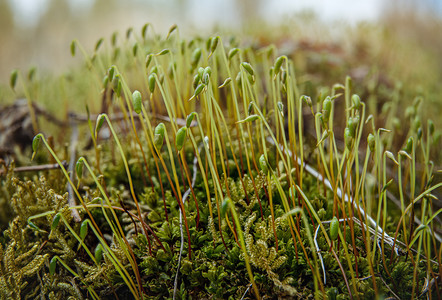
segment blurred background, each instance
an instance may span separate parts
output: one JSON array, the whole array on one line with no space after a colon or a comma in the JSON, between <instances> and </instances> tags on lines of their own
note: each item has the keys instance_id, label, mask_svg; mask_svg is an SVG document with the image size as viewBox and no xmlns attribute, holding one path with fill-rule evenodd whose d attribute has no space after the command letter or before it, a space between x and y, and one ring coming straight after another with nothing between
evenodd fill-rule
<instances>
[{"instance_id":1,"label":"blurred background","mask_svg":"<svg viewBox=\"0 0 442 300\"><path fill-rule=\"evenodd\" d=\"M57 73L78 62L69 55L69 43L77 38L87 51L92 51L95 42L102 37L108 38L115 30L123 34L128 27L132 27L137 31L147 22L151 23L158 34L165 34L172 24L178 24L182 35L216 34L220 30L246 34L251 32L255 35L273 33L266 27L286 25L295 19L304 18L308 15L318 21L333 25L358 26L362 23L381 24L396 34L412 39L442 54L442 41L440 29L442 10L442 0L413 0L393 1L371 0L363 1L341 0L330 1L324 0L281 0L277 1L263 0L216 0L208 1L186 0L128 0L124 1L110 0L0 0L0 84L7 84L10 72L14 68L26 70L34 66L41 72L53 72ZM308 34L313 39L322 39L323 31L310 30ZM335 33L328 31L329 37Z\"/></svg>"}]
</instances>

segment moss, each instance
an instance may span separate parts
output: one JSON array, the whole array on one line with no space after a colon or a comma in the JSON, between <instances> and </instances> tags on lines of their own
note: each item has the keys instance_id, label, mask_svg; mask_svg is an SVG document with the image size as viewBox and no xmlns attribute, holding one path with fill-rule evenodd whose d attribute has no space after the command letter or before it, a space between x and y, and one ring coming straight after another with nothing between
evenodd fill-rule
<instances>
[{"instance_id":1,"label":"moss","mask_svg":"<svg viewBox=\"0 0 442 300\"><path fill-rule=\"evenodd\" d=\"M398 146L366 122L364 100L355 105L348 101L351 97L351 80L347 79L346 85L324 86L311 82L297 84L294 70L296 62L265 49L242 48L228 55L221 46L232 49L234 44L211 45L214 39L194 39L189 42L176 37L169 40L155 38L137 41L138 51L112 46L112 52L121 54L96 53L93 60L86 56L88 66L76 71L103 88L103 93L81 95L103 105L99 120L110 122L79 129L91 140L91 148L80 149L85 170L79 178L58 170L42 171L42 175L22 179L10 171L1 186L1 206L13 211L0 243L0 289L2 298L36 297L46 295L50 298L138 298L251 299L258 290L262 298L334 299L365 298L397 295L402 298L416 297L427 275L437 276L437 267L429 271L426 257L438 257L438 252L418 241L420 260L416 264L414 248L405 256L396 255L388 237L394 235L402 210L388 206L389 212L385 211L382 200L385 189L403 198L404 184L385 185L387 173L396 172L412 185L406 204L422 190L429 194L414 206L416 215L432 218L430 193L441 185L429 182L434 170L415 170L418 164L429 166L431 135L418 136L419 129L408 132L422 148L411 145L407 153L389 155L410 157L399 171L395 165L383 166L383 152L374 150L384 146L392 151ZM363 206L365 214L379 219L386 233L383 241L357 222L365 222L358 208ZM328 222L334 217L347 219L338 225L340 235L332 243L328 237ZM83 222L74 222L68 202L70 196L80 203L76 207ZM131 90L139 88L142 103L134 114L131 101ZM317 61L308 64L320 68L319 73L334 76L338 70L322 69L328 63ZM397 243L404 250L411 239L405 240L404 227L399 226ZM180 127L188 135L180 148L175 147L176 133ZM238 217L223 210L224 198L229 198ZM312 91L313 103L303 102L301 93ZM345 126L352 136L351 143L343 144ZM423 229L424 240L436 243L430 231ZM167 123L162 134L153 130L159 122ZM59 145L49 154L56 160L62 151ZM186 124L185 117L193 112L194 123ZM364 144L369 131L374 145ZM357 159L364 149L368 152L366 160ZM398 112L386 106L386 117ZM68 193L66 187L72 176L72 192ZM62 217L58 224L52 223L56 213ZM41 146L37 158L44 162ZM173 65L174 75L164 73ZM245 240L245 249L240 244L242 232ZM344 89L342 99L334 93ZM352 200L342 200L341 192ZM104 75L104 82L94 80ZM426 184L415 178L426 178ZM407 217L405 228L411 228ZM264 157L264 168L259 160Z\"/></svg>"}]
</instances>

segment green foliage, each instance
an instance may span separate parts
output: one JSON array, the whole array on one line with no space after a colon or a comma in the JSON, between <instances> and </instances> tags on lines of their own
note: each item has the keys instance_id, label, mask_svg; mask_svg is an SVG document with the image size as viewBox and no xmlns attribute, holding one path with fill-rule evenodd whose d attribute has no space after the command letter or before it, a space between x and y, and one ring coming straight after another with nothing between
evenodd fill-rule
<instances>
[{"instance_id":1,"label":"green foliage","mask_svg":"<svg viewBox=\"0 0 442 300\"><path fill-rule=\"evenodd\" d=\"M1 207L9 206L14 213L0 241L0 294L2 299L34 298L46 295L50 298L136 298L219 299L262 298L372 299L383 295L415 298L423 292L415 287L437 278L440 242L429 228L438 228L434 197L440 187L432 158L439 154L432 148L439 143L434 122L423 123L419 111L420 100L415 101L406 114L410 131L399 140L389 133L391 120L398 115L398 90L388 107L383 104L381 116L366 117L365 97L353 94L353 89L365 89L350 80L333 86L316 84L307 74L298 82L294 70L298 68L296 57L278 56L275 46L257 50L253 47L238 48L238 43L217 37L182 40L173 26L164 40L158 37L148 38L146 25L142 30L142 41L130 28L126 38L136 40L132 47L117 45L116 33L112 36L111 51L98 52L103 40L98 42L92 59L76 40L71 45L72 55L83 53L86 61L84 68L72 73L72 83L78 85L79 98L88 99L88 128L79 129L90 142L80 141L82 156L72 169L42 171L40 177L20 178L10 170L1 182ZM49 145L42 134L38 134L31 146L38 164L46 155L42 143L56 161L63 148ZM104 90L83 92L78 76L90 81ZM399 208L392 208L386 194L398 196ZM424 224L417 231L410 216L419 216ZM89 107L97 114L95 129L90 119ZM385 123L386 129L376 129L377 122ZM141 94L151 98L144 104ZM435 287L425 293L438 294ZM77 211L80 222L72 216Z\"/></svg>"},{"instance_id":2,"label":"green foliage","mask_svg":"<svg viewBox=\"0 0 442 300\"><path fill-rule=\"evenodd\" d=\"M251 261L254 266L266 272L268 276L276 286L287 292L290 296L294 296L297 292L295 288L289 285L295 280L291 277L287 277L282 280L280 280L278 273L279 267L287 261L287 256L281 255L285 250L281 250L278 254L275 247L269 247L270 240L273 236L272 221L271 216L268 217L268 222L263 221L256 225L255 226L255 234L250 233L252 224L253 224L256 218L256 213L254 213L245 221L246 248L250 254ZM278 217L275 221L275 229L277 230L281 221ZM258 239L255 242L252 236L254 236Z\"/></svg>"}]
</instances>

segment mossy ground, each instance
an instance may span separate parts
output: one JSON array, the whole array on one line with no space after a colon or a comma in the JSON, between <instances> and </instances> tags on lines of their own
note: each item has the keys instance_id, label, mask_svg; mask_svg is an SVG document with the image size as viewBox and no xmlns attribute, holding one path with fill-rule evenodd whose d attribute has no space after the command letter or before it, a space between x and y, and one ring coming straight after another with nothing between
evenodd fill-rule
<instances>
[{"instance_id":1,"label":"mossy ground","mask_svg":"<svg viewBox=\"0 0 442 300\"><path fill-rule=\"evenodd\" d=\"M70 169L77 196L67 190L67 177L60 169L28 173L14 173L13 165L6 166L2 179L2 236L0 242L0 296L5 299L44 297L50 299L114 298L183 299L250 299L256 297L254 282L261 298L372 299L376 297L416 298L422 293L435 299L440 298L440 242L433 233L441 229L437 217L437 189L440 185L436 169L429 168L431 159L437 170L439 159L440 131L438 125L432 133L426 118L425 99L414 101L415 91L402 84L391 84L394 78L381 79L379 69L360 81L345 79L347 67L330 62L334 54L325 52L318 57L317 49L306 48L289 55L277 69L278 48L257 43L242 47L240 41L231 38L229 43L215 37L182 40L174 30L166 39L156 36L150 38L127 31L127 40L118 45L113 35L103 51L97 48L93 55L85 54L85 66L54 81L52 95L63 95L60 110L66 115L72 109L68 98L76 99L72 106L81 109L70 115L80 129L77 151L91 166L80 172ZM406 205L422 194L423 201L413 206L413 213L430 223L412 236L419 238L417 252L407 251L414 229L406 216L406 229L398 225L402 209L389 203L387 212L382 201L386 190L403 200L399 192L405 191ZM363 219L354 208L337 196L337 188L350 196L380 223L387 233L402 242L398 253L382 239L371 236L350 218ZM61 134L50 121L41 121L39 130L53 134L52 147L59 158L68 161L72 156L67 138L74 130L66 125ZM321 221L330 221L334 216L348 218L340 226L340 237L330 243L327 223L316 239L323 258L322 268L312 238ZM54 163L54 156L40 141L34 164ZM79 194L85 205L76 207L82 220L95 220L93 225L75 222L68 204L71 196L80 204ZM39 96L37 82L18 76L30 101ZM131 94L136 88L143 93L143 112L133 113ZM112 121L98 131L89 113L106 113ZM180 151L175 145L177 129L185 126L188 138ZM186 226L180 229L180 200L191 185L191 191L184 206ZM324 179L319 180L297 164L296 157L317 169ZM16 154L17 165L25 165L31 155L30 148ZM152 128L164 121L167 133L161 137L161 147ZM265 140L273 135L275 143L289 142L282 149L294 151L292 157ZM358 91L367 108L348 101L354 91ZM402 163L403 172L385 158L387 150ZM238 224L232 211L221 213L228 197L239 219ZM198 116L197 125L186 124L186 116L195 111ZM395 122L403 110L407 111L405 126L398 126ZM370 151L369 134L377 137L375 151ZM406 108L398 103L404 95L411 95ZM346 137L344 129L356 125L356 133ZM376 130L380 125L395 132L383 135ZM312 103L298 101L303 94L311 96ZM78 42L73 42L72 53L82 50ZM333 101L333 112L327 111L326 101ZM260 163L261 154L266 160L266 171ZM63 220L54 225L54 218L58 213ZM432 285L425 293L423 287L431 279ZM334 189L326 187L325 178L333 183ZM247 116L256 116L252 122L243 122ZM182 235L185 247L180 255ZM386 174L394 183L387 185ZM250 263L253 277L246 270ZM245 248L240 243L243 232ZM323 269L328 281L324 284ZM194 172L197 180L191 184ZM113 136L111 123L117 133ZM408 147L409 135L413 143Z\"/></svg>"}]
</instances>

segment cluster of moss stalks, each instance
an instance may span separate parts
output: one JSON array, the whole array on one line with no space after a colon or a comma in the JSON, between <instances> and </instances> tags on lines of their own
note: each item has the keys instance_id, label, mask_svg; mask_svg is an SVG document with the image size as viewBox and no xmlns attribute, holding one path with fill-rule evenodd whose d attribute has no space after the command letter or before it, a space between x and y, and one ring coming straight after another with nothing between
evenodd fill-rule
<instances>
[{"instance_id":1,"label":"cluster of moss stalks","mask_svg":"<svg viewBox=\"0 0 442 300\"><path fill-rule=\"evenodd\" d=\"M337 78L335 85L314 87L308 80L297 82L297 67L288 55L279 55L275 46L243 47L233 38L228 41L218 37L182 39L174 25L164 39L155 34L151 26L145 25L139 34L129 28L123 42L119 45L117 33L112 36L109 45L101 38L90 56L76 40L71 43L71 55L84 54L84 67L63 78L60 90L68 83L77 105L87 111L86 119L78 112L69 114L72 126L57 135L79 134L77 156L61 137L46 139L33 108L32 86L19 72L12 72L11 83L13 89L19 81L27 97L36 135L32 144L33 164L59 163L58 169L23 175L14 172L14 164L4 164L1 195L5 209L12 209L13 216L0 239L0 299L115 299L191 299L313 298L318 299L441 298L441 244L437 190L442 184L434 179L437 167L431 159L437 156L440 133L431 121L421 117L422 97L411 101L406 114L407 133L400 139L394 134L392 122L398 113L400 90L394 89L388 105L378 104L375 91L366 100L356 95L350 78ZM368 113L365 100L374 112Z\"/></svg>"}]
</instances>

